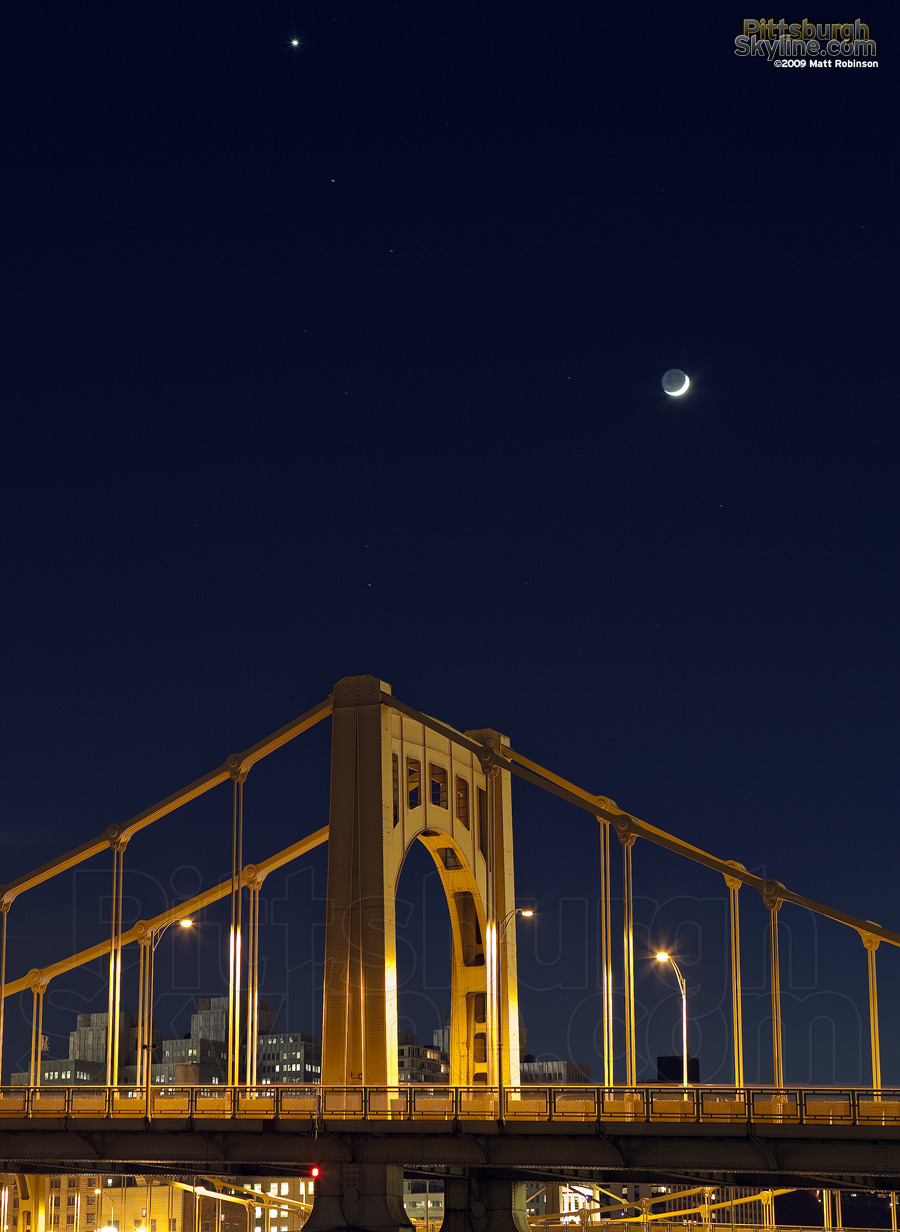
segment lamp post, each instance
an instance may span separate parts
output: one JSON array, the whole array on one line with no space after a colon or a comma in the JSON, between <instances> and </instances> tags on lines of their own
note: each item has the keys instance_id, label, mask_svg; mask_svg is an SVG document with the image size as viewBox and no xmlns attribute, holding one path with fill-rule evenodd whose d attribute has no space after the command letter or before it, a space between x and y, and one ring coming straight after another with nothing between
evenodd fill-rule
<instances>
[{"instance_id":1,"label":"lamp post","mask_svg":"<svg viewBox=\"0 0 900 1232\"><path fill-rule=\"evenodd\" d=\"M498 1119L503 1120L503 1081L502 1058L502 1018L501 995L501 975L502 971L501 956L501 944L508 928L518 914L528 919L534 916L534 910L527 908L514 908L504 916L497 927L497 935L495 961L497 1044L498 1082L498 1092L499 1102Z\"/></svg>"},{"instance_id":2,"label":"lamp post","mask_svg":"<svg viewBox=\"0 0 900 1232\"><path fill-rule=\"evenodd\" d=\"M146 987L144 1010L143 1039L141 1045L144 1069L146 1108L149 1117L151 1109L151 1078L153 1005L154 991L154 956L159 943L163 935L176 920L171 918L158 928L154 929L150 937L147 956ZM192 927L193 919L183 918L176 921L180 927L186 929Z\"/></svg>"},{"instance_id":3,"label":"lamp post","mask_svg":"<svg viewBox=\"0 0 900 1232\"><path fill-rule=\"evenodd\" d=\"M107 1194L107 1197L110 1203L110 1217L109 1224L101 1228L98 1232L116 1232L113 1215L113 1205L111 1196ZM95 1188L94 1192L100 1199L100 1207L101 1205L100 1215L102 1221L102 1205L103 1191L99 1188Z\"/></svg>"},{"instance_id":4,"label":"lamp post","mask_svg":"<svg viewBox=\"0 0 900 1232\"><path fill-rule=\"evenodd\" d=\"M688 1086L687 1020L686 984L677 962L667 952L659 952L656 956L657 962L667 962L671 964L676 974L682 999L682 1038L683 1060L683 1085L686 1090Z\"/></svg>"}]
</instances>

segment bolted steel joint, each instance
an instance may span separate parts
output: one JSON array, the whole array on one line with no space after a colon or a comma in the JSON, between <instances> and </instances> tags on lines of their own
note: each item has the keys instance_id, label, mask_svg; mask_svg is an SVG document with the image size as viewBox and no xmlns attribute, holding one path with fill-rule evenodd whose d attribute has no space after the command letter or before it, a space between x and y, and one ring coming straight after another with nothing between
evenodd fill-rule
<instances>
[{"instance_id":1,"label":"bolted steel joint","mask_svg":"<svg viewBox=\"0 0 900 1232\"><path fill-rule=\"evenodd\" d=\"M613 819L612 824L617 833L620 842L625 846L630 846L635 842L637 835L633 830L634 820L629 814L620 814Z\"/></svg>"},{"instance_id":2,"label":"bolted steel joint","mask_svg":"<svg viewBox=\"0 0 900 1232\"><path fill-rule=\"evenodd\" d=\"M880 938L860 928L859 932L865 949L874 953L878 948L880 944ZM877 922L869 920L865 922L875 925L877 927L881 927Z\"/></svg>"},{"instance_id":3,"label":"bolted steel joint","mask_svg":"<svg viewBox=\"0 0 900 1232\"><path fill-rule=\"evenodd\" d=\"M496 755L495 750L484 745L478 752L478 757L481 764L482 772L489 777L496 768Z\"/></svg>"},{"instance_id":4,"label":"bolted steel joint","mask_svg":"<svg viewBox=\"0 0 900 1232\"><path fill-rule=\"evenodd\" d=\"M238 755L231 755L226 759L225 766L232 780L239 782L243 782L246 778L248 773L248 769L243 767L242 758Z\"/></svg>"},{"instance_id":5,"label":"bolted steel joint","mask_svg":"<svg viewBox=\"0 0 900 1232\"><path fill-rule=\"evenodd\" d=\"M261 874L258 866L254 864L249 864L244 867L242 876L243 884L253 891L259 890L265 879Z\"/></svg>"},{"instance_id":6,"label":"bolted steel joint","mask_svg":"<svg viewBox=\"0 0 900 1232\"><path fill-rule=\"evenodd\" d=\"M778 881L771 879L766 879L763 883L761 892L764 904L768 909L777 911L782 904L785 891L784 885Z\"/></svg>"},{"instance_id":7,"label":"bolted steel joint","mask_svg":"<svg viewBox=\"0 0 900 1232\"><path fill-rule=\"evenodd\" d=\"M724 878L728 887L735 890L740 889L744 883L740 878L731 876L724 874ZM747 871L745 867L741 862L730 860L725 862L732 867L743 872Z\"/></svg>"}]
</instances>

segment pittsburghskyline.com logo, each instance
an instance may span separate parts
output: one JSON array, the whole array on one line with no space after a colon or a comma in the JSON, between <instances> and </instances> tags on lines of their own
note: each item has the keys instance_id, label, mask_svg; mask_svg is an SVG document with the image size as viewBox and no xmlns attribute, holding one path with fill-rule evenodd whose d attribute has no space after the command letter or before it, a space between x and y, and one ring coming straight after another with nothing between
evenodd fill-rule
<instances>
[{"instance_id":1,"label":"pittsburghskyline.com logo","mask_svg":"<svg viewBox=\"0 0 900 1232\"><path fill-rule=\"evenodd\" d=\"M773 19L744 19L742 34L734 39L734 54L740 57L762 57L779 67L822 67L835 68L878 67L876 42L871 38L869 27L859 19L846 23L814 23L805 18L798 22L788 22L783 18L777 21Z\"/></svg>"}]
</instances>

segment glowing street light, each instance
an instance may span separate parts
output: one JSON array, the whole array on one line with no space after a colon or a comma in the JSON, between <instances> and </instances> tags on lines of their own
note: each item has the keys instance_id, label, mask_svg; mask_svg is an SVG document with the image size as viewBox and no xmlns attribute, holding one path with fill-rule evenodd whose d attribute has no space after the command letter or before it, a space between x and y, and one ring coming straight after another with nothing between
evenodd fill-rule
<instances>
[{"instance_id":1,"label":"glowing street light","mask_svg":"<svg viewBox=\"0 0 900 1232\"><path fill-rule=\"evenodd\" d=\"M520 915L524 918L530 918L534 916L534 910L526 908L515 908L506 915L500 925L498 941L502 940L509 925L516 916Z\"/></svg>"},{"instance_id":2,"label":"glowing street light","mask_svg":"<svg viewBox=\"0 0 900 1232\"><path fill-rule=\"evenodd\" d=\"M114 1222L114 1216L112 1199L111 1195L107 1194L110 1205L110 1219L108 1224L100 1228L98 1232L117 1232ZM94 1194L100 1198L101 1209L100 1214L102 1219L102 1204L103 1190L95 1187Z\"/></svg>"},{"instance_id":3,"label":"glowing street light","mask_svg":"<svg viewBox=\"0 0 900 1232\"><path fill-rule=\"evenodd\" d=\"M151 1075L153 1015L155 953L161 938L171 925L176 922L183 930L193 927L193 920L189 918L173 919L154 930L150 939L148 960L145 1038L141 1045L144 1056L145 1097L148 1117L151 1111Z\"/></svg>"},{"instance_id":4,"label":"glowing street light","mask_svg":"<svg viewBox=\"0 0 900 1232\"><path fill-rule=\"evenodd\" d=\"M504 1101L502 1059L502 1007L500 1003L501 975L501 945L506 932L511 922L519 915L528 918L534 917L534 910L527 908L514 908L506 914L500 922L497 931L497 940L495 948L496 1013L497 1035L497 1046L499 1113L499 1119L503 1120L503 1107Z\"/></svg>"},{"instance_id":5,"label":"glowing street light","mask_svg":"<svg viewBox=\"0 0 900 1232\"><path fill-rule=\"evenodd\" d=\"M682 1037L683 1059L683 1085L686 1090L688 1086L688 1063L687 1040L687 1015L686 984L677 962L666 952L657 952L656 958L657 962L667 962L671 964L675 972L678 981L682 999Z\"/></svg>"}]
</instances>

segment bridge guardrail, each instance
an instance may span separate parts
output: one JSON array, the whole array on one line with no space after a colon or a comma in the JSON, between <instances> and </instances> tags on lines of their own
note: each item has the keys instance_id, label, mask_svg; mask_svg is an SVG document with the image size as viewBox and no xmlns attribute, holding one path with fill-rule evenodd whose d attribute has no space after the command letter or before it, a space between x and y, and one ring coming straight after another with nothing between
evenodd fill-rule
<instances>
[{"instance_id":1,"label":"bridge guardrail","mask_svg":"<svg viewBox=\"0 0 900 1232\"><path fill-rule=\"evenodd\" d=\"M802 1118L805 1123L828 1124L854 1124L854 1107L853 1092L821 1091L806 1091L801 1092L802 1104Z\"/></svg>"},{"instance_id":2,"label":"bridge guardrail","mask_svg":"<svg viewBox=\"0 0 900 1232\"><path fill-rule=\"evenodd\" d=\"M730 1091L705 1091L699 1090L700 1104L699 1116L701 1121L714 1122L746 1123L749 1118L750 1105L745 1092L737 1089Z\"/></svg>"},{"instance_id":3,"label":"bridge guardrail","mask_svg":"<svg viewBox=\"0 0 900 1232\"><path fill-rule=\"evenodd\" d=\"M650 1097L649 1120L654 1121L663 1121L692 1122L697 1119L696 1092L690 1088L675 1089L670 1088L663 1090L652 1090L648 1093Z\"/></svg>"},{"instance_id":4,"label":"bridge guardrail","mask_svg":"<svg viewBox=\"0 0 900 1232\"><path fill-rule=\"evenodd\" d=\"M371 1121L494 1121L500 1119L500 1092L495 1088L404 1085L395 1087L339 1088L287 1084L244 1087L175 1085L146 1087L65 1086L0 1088L0 1124L11 1119L36 1121L92 1119L143 1120L148 1116L161 1120L253 1120L257 1119ZM825 1126L900 1126L900 1090L802 1088L798 1089L655 1086L636 1088L529 1085L502 1089L503 1118L509 1122L622 1123L745 1123Z\"/></svg>"}]
</instances>

